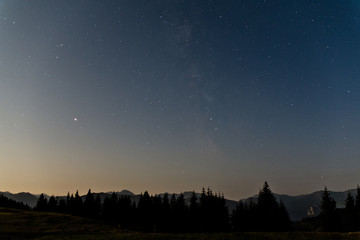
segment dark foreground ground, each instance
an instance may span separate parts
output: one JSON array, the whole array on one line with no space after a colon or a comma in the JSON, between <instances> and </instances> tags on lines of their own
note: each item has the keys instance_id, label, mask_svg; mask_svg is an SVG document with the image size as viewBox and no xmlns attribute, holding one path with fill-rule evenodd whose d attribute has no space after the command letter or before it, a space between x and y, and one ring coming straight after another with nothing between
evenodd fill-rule
<instances>
[{"instance_id":1,"label":"dark foreground ground","mask_svg":"<svg viewBox=\"0 0 360 240\"><path fill-rule=\"evenodd\" d=\"M360 233L306 233L302 232L294 233L217 233L195 234L155 234L131 232L126 232L114 227L108 226L96 221L68 215L56 213L43 213L11 209L0 208L0 240L11 239L69 239L78 240L82 239L113 240L139 240L144 239L148 240L152 239L169 240L174 239L178 240L182 239L189 240L193 240L198 239L205 240L266 240L270 239L283 240L303 240L314 239L323 240L342 239L351 240L353 239L360 240Z\"/></svg>"}]
</instances>

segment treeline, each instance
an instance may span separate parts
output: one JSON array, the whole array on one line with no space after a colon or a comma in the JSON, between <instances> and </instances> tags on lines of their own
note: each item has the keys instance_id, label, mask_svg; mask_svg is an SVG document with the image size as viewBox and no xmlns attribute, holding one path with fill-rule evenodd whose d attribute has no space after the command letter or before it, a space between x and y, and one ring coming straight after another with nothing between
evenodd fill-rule
<instances>
[{"instance_id":1,"label":"treeline","mask_svg":"<svg viewBox=\"0 0 360 240\"><path fill-rule=\"evenodd\" d=\"M95 197L93 193L89 190L83 202L78 192L74 195L67 194L66 199L52 196L48 200L42 193L34 210L43 211L47 211L68 213L74 215L100 219L106 222L120 227L126 229L132 229L147 232L217 232L230 230L230 224L228 210L225 204L225 200L222 195L214 194L209 188L206 192L204 188L199 198L194 192L188 205L182 193L177 198L174 193L170 196L167 194L150 196L147 191L140 195L137 205L129 196L119 195L113 193L105 198L102 203L99 196Z\"/></svg>"},{"instance_id":2,"label":"treeline","mask_svg":"<svg viewBox=\"0 0 360 240\"><path fill-rule=\"evenodd\" d=\"M322 194L322 199L320 207L320 213L318 217L319 223L322 231L336 231L349 232L360 231L360 187L358 186L356 190L356 195L354 198L349 190L347 197L345 201L345 208L336 208L336 201L331 197L329 192L326 186Z\"/></svg>"},{"instance_id":3,"label":"treeline","mask_svg":"<svg viewBox=\"0 0 360 240\"><path fill-rule=\"evenodd\" d=\"M10 199L2 194L0 194L0 207L8 208L25 209L30 209L30 207L21 202L18 202L12 199Z\"/></svg>"},{"instance_id":4,"label":"treeline","mask_svg":"<svg viewBox=\"0 0 360 240\"><path fill-rule=\"evenodd\" d=\"M258 200L249 204L239 202L235 210L230 214L226 205L225 199L223 195L214 193L209 189L203 189L201 195L197 196L194 191L189 202L185 201L183 193L178 196L165 194L162 196L156 195L152 196L147 192L142 193L137 203L131 200L130 196L118 196L115 192L108 196L102 202L99 196L95 197L95 195L89 190L83 202L77 191L75 195L69 193L66 198L62 198L51 196L48 200L42 193L34 210L43 211L54 211L98 219L125 229L130 229L147 232L213 232L236 231L287 231L291 230L291 222L285 206L282 202L278 202L272 193L268 184L265 182L264 187L260 190Z\"/></svg>"}]
</instances>

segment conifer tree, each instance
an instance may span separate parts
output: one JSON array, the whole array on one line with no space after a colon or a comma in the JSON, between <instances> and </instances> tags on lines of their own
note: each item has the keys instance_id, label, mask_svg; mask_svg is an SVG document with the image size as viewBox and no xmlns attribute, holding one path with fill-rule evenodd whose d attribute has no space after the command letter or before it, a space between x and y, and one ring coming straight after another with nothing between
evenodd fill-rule
<instances>
[{"instance_id":1,"label":"conifer tree","mask_svg":"<svg viewBox=\"0 0 360 240\"><path fill-rule=\"evenodd\" d=\"M118 200L118 222L120 225L120 227L127 228L132 222L133 221L132 216L133 215L132 208L132 204L131 200L129 196L120 196Z\"/></svg>"},{"instance_id":2,"label":"conifer tree","mask_svg":"<svg viewBox=\"0 0 360 240\"><path fill-rule=\"evenodd\" d=\"M279 223L278 227L279 226L278 230L281 231L291 231L292 229L292 223L287 210L283 201L281 200L280 199L278 215Z\"/></svg>"},{"instance_id":3,"label":"conifer tree","mask_svg":"<svg viewBox=\"0 0 360 240\"><path fill-rule=\"evenodd\" d=\"M280 231L290 231L292 224L285 206L282 201L278 202L271 190L269 185L266 181L258 194L257 203L251 202L246 208L244 212L245 218L246 220L241 221L244 231L269 231L273 232ZM236 219L236 213L235 215L235 221Z\"/></svg>"},{"instance_id":4,"label":"conifer tree","mask_svg":"<svg viewBox=\"0 0 360 240\"><path fill-rule=\"evenodd\" d=\"M115 192L113 192L110 196L110 197L108 196L104 199L103 208L102 218L107 222L112 224L116 224L117 222L117 216L118 212L117 205L117 196Z\"/></svg>"},{"instance_id":5,"label":"conifer tree","mask_svg":"<svg viewBox=\"0 0 360 240\"><path fill-rule=\"evenodd\" d=\"M356 190L355 206L357 209L358 210L360 210L360 187L358 184Z\"/></svg>"},{"instance_id":6,"label":"conifer tree","mask_svg":"<svg viewBox=\"0 0 360 240\"><path fill-rule=\"evenodd\" d=\"M168 232L172 229L171 228L172 221L170 221L171 217L170 208L169 196L168 193L165 193L162 199L161 210L159 218L159 231L164 232Z\"/></svg>"},{"instance_id":7,"label":"conifer tree","mask_svg":"<svg viewBox=\"0 0 360 240\"><path fill-rule=\"evenodd\" d=\"M199 231L204 232L218 232L227 231L229 227L229 216L228 212L223 195L217 194L213 194L212 190L209 187L205 193L204 187L203 189L200 198L199 210L200 216L199 227Z\"/></svg>"},{"instance_id":8,"label":"conifer tree","mask_svg":"<svg viewBox=\"0 0 360 240\"><path fill-rule=\"evenodd\" d=\"M83 203L81 198L77 190L72 204L73 212L74 215L83 215Z\"/></svg>"},{"instance_id":9,"label":"conifer tree","mask_svg":"<svg viewBox=\"0 0 360 240\"><path fill-rule=\"evenodd\" d=\"M36 207L35 207L37 211L47 211L48 207L47 204L48 206L48 202L44 195L45 194L41 194L37 202Z\"/></svg>"},{"instance_id":10,"label":"conifer tree","mask_svg":"<svg viewBox=\"0 0 360 240\"><path fill-rule=\"evenodd\" d=\"M153 232L154 228L153 223L153 216L151 199L149 194L146 190L143 195L141 193L137 209L138 213L137 215L138 215L137 219L140 225L142 230L146 232Z\"/></svg>"},{"instance_id":11,"label":"conifer tree","mask_svg":"<svg viewBox=\"0 0 360 240\"><path fill-rule=\"evenodd\" d=\"M355 200L353 196L352 196L350 191L348 191L347 197L345 201L345 209L346 209L350 211L355 211Z\"/></svg>"},{"instance_id":12,"label":"conifer tree","mask_svg":"<svg viewBox=\"0 0 360 240\"><path fill-rule=\"evenodd\" d=\"M55 197L55 196L52 195L49 199L48 202L47 211L53 212L57 211L57 201Z\"/></svg>"},{"instance_id":13,"label":"conifer tree","mask_svg":"<svg viewBox=\"0 0 360 240\"><path fill-rule=\"evenodd\" d=\"M93 193L92 194L91 189L89 189L87 194L85 198L85 200L83 206L84 216L86 216L92 218L96 218L98 213L96 206L95 199Z\"/></svg>"},{"instance_id":14,"label":"conifer tree","mask_svg":"<svg viewBox=\"0 0 360 240\"><path fill-rule=\"evenodd\" d=\"M355 204L356 220L356 227L357 225L356 229L357 231L360 230L360 188L358 184L356 190Z\"/></svg>"},{"instance_id":15,"label":"conifer tree","mask_svg":"<svg viewBox=\"0 0 360 240\"><path fill-rule=\"evenodd\" d=\"M58 201L58 211L63 213L67 212L67 210L66 199L62 198L59 198Z\"/></svg>"},{"instance_id":16,"label":"conifer tree","mask_svg":"<svg viewBox=\"0 0 360 240\"><path fill-rule=\"evenodd\" d=\"M73 195L70 196L70 195L69 191L66 197L66 212L68 213L72 213L72 207L73 199Z\"/></svg>"},{"instance_id":17,"label":"conifer tree","mask_svg":"<svg viewBox=\"0 0 360 240\"><path fill-rule=\"evenodd\" d=\"M258 213L258 223L259 231L276 231L278 227L278 218L277 214L278 210L279 209L278 204L267 182L265 182L262 188L259 192L258 197L257 207Z\"/></svg>"},{"instance_id":18,"label":"conifer tree","mask_svg":"<svg viewBox=\"0 0 360 240\"><path fill-rule=\"evenodd\" d=\"M354 231L356 230L357 216L355 205L355 200L350 191L349 191L347 195L347 197L345 201L345 208L344 215L343 230L348 231Z\"/></svg>"},{"instance_id":19,"label":"conifer tree","mask_svg":"<svg viewBox=\"0 0 360 240\"><path fill-rule=\"evenodd\" d=\"M101 203L101 199L99 195L97 195L95 199L95 210L96 208L95 212L97 213L97 217L99 218L101 214L101 209L102 205Z\"/></svg>"},{"instance_id":20,"label":"conifer tree","mask_svg":"<svg viewBox=\"0 0 360 240\"><path fill-rule=\"evenodd\" d=\"M323 231L334 231L338 230L337 218L336 213L336 204L335 200L331 197L327 187L325 187L322 195L322 199L320 209L320 220L321 226Z\"/></svg>"},{"instance_id":21,"label":"conifer tree","mask_svg":"<svg viewBox=\"0 0 360 240\"><path fill-rule=\"evenodd\" d=\"M194 191L193 190L192 195L190 201L189 210L189 214L188 218L189 224L189 231L194 232L195 232L198 230L199 226L199 222L200 218L199 213L200 215L199 209L200 211L199 206L198 199Z\"/></svg>"},{"instance_id":22,"label":"conifer tree","mask_svg":"<svg viewBox=\"0 0 360 240\"><path fill-rule=\"evenodd\" d=\"M231 215L231 223L234 230L239 232L241 231L245 231L249 228L247 228L247 224L249 221L249 219L247 217L247 212L248 210L245 203L243 201L239 201L236 205L236 206Z\"/></svg>"},{"instance_id":23,"label":"conifer tree","mask_svg":"<svg viewBox=\"0 0 360 240\"><path fill-rule=\"evenodd\" d=\"M183 232L185 231L187 227L186 225L187 221L186 222L187 214L187 207L185 202L184 195L181 193L175 200L171 206L172 211L171 212L173 215L174 216L173 221L175 232Z\"/></svg>"}]
</instances>

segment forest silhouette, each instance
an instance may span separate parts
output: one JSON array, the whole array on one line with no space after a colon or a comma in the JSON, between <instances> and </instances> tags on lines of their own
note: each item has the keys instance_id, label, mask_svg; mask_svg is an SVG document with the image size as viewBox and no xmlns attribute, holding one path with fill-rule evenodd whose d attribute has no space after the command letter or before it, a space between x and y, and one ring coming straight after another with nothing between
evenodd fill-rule
<instances>
[{"instance_id":1,"label":"forest silhouette","mask_svg":"<svg viewBox=\"0 0 360 240\"><path fill-rule=\"evenodd\" d=\"M211 188L205 189L203 188L200 196L193 192L189 203L186 202L183 193L177 196L174 194L170 195L166 193L162 196L158 195L151 196L147 191L140 195L139 201L136 203L131 200L130 196L122 195L118 195L114 192L105 198L102 202L98 194L95 198L93 193L89 189L84 202L78 192L73 195L68 194L65 199L53 196L47 199L44 194L40 195L39 199L34 210L41 211L48 211L68 213L74 215L98 219L124 229L129 229L146 232L172 232L176 233L195 232L216 232L239 231L288 231L292 230L291 222L287 211L283 203L278 201L272 193L266 181L260 192L256 203L254 202L247 204L240 201L233 212L230 214L225 201L224 195L212 192Z\"/></svg>"},{"instance_id":2,"label":"forest silhouette","mask_svg":"<svg viewBox=\"0 0 360 240\"><path fill-rule=\"evenodd\" d=\"M140 195L139 201L136 203L131 200L130 196L121 195L119 196L114 192L105 198L102 203L99 196L95 197L93 193L89 189L84 202L77 191L74 195L69 193L66 198L58 198L51 196L48 200L43 193L39 198L35 210L40 211L51 211L67 213L75 215L98 219L110 224L126 229L131 229L146 232L172 232L176 233L195 232L216 232L239 231L292 231L292 224L287 211L283 203L278 201L272 193L266 181L259 193L257 201L247 204L240 201L233 212L229 213L223 194L213 193L211 189L203 189L199 197L194 191L188 204L181 193L178 197L174 194L170 195L166 193L162 196L158 195L151 196L147 191Z\"/></svg>"},{"instance_id":3,"label":"forest silhouette","mask_svg":"<svg viewBox=\"0 0 360 240\"><path fill-rule=\"evenodd\" d=\"M131 230L147 232L190 233L215 232L286 232L294 230L294 224L290 219L286 207L283 202L275 197L266 181L259 192L257 198L251 201L239 201L233 211L229 212L223 194L213 193L211 189L202 189L201 194L192 193L190 200L186 201L183 194L177 195L173 194L151 195L146 191L140 195L138 201L133 201L129 195L119 195L114 192L103 199L89 190L86 196L82 198L77 191L75 194L68 193L66 197L58 197L52 196L47 198L44 194L41 194L33 210L47 212L57 212L96 219L125 230ZM322 199L320 205L320 215L302 220L303 223L312 223L314 231L336 232L360 231L360 189L358 185L355 198L349 191L345 202L345 208L336 208L336 203L326 187L322 193ZM23 209L31 209L27 205L15 201L0 194L0 207Z\"/></svg>"}]
</instances>

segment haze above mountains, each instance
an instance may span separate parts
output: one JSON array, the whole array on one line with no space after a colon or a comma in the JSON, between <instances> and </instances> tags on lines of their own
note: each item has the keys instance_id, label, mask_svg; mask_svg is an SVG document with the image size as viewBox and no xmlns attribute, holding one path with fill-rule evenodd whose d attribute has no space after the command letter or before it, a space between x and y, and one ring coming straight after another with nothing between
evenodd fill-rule
<instances>
[{"instance_id":1,"label":"haze above mountains","mask_svg":"<svg viewBox=\"0 0 360 240\"><path fill-rule=\"evenodd\" d=\"M283 194L278 194L274 193L277 199L283 201L289 213L291 220L296 221L300 220L307 217L313 216L317 216L320 211L320 206L322 191L318 191L308 194L295 196L291 196ZM9 192L0 192L0 193L7 197L16 201L21 202L28 205L28 206L33 207L36 205L39 195L35 195L30 193L24 192L14 194ZM347 195L349 191L355 198L356 192L355 188L347 191L337 192L330 191L331 196L335 199L338 208L343 208L345 204L345 200ZM135 194L128 190L124 190L120 192L116 192L117 195L126 195L131 197L132 201L138 202L140 194ZM226 203L229 209L230 214L235 207L238 201L226 199ZM99 193L94 193L95 197L99 195L102 201L108 196L112 195L112 192L103 192ZM186 201L189 202L193 192L188 191L183 193ZM257 195L244 199L240 200L248 202L252 201L256 201ZM59 198L64 198L67 196L59 196ZM85 194L81 197L85 200ZM200 196L200 193L195 193L199 196ZM160 196L164 195L164 193L161 193Z\"/></svg>"}]
</instances>

